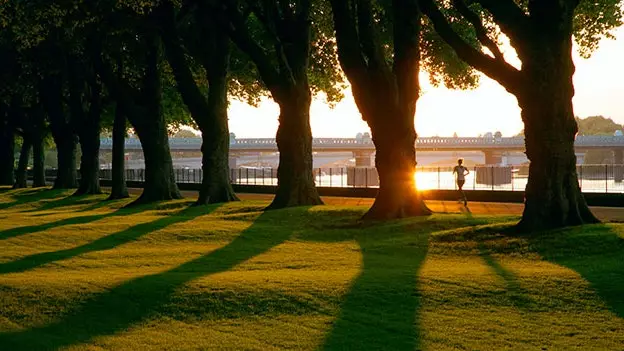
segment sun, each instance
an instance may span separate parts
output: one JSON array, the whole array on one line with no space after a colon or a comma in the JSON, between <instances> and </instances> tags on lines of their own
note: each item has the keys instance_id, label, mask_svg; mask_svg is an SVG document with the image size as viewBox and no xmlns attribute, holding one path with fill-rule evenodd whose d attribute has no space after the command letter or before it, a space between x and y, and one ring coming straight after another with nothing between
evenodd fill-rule
<instances>
[{"instance_id":1,"label":"sun","mask_svg":"<svg viewBox=\"0 0 624 351\"><path fill-rule=\"evenodd\" d=\"M431 190L437 187L437 174L430 172L424 172L414 172L413 176L415 188L419 191Z\"/></svg>"}]
</instances>

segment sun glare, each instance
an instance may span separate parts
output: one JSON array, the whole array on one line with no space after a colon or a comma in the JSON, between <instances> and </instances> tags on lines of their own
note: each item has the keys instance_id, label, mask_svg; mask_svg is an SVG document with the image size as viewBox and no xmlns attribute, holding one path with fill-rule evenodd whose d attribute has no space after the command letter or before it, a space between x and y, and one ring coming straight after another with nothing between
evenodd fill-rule
<instances>
[{"instance_id":1,"label":"sun glare","mask_svg":"<svg viewBox=\"0 0 624 351\"><path fill-rule=\"evenodd\" d=\"M431 175L427 172L414 172L413 178L414 180L414 185L418 191L422 191L434 189L436 186L435 181L436 180L431 178Z\"/></svg>"}]
</instances>

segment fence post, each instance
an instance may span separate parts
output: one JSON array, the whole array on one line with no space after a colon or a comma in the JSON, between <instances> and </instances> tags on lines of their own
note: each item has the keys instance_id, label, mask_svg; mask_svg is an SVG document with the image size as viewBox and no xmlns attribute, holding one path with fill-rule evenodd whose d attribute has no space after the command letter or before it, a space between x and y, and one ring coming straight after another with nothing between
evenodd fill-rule
<instances>
[{"instance_id":1,"label":"fence post","mask_svg":"<svg viewBox=\"0 0 624 351\"><path fill-rule=\"evenodd\" d=\"M510 168L511 174L511 183L512 191L514 191L514 176L513 167Z\"/></svg>"},{"instance_id":2,"label":"fence post","mask_svg":"<svg viewBox=\"0 0 624 351\"><path fill-rule=\"evenodd\" d=\"M438 190L442 189L441 188L440 183L441 182L440 175L440 166L438 166L437 171L437 176Z\"/></svg>"},{"instance_id":3,"label":"fence post","mask_svg":"<svg viewBox=\"0 0 624 351\"><path fill-rule=\"evenodd\" d=\"M364 168L365 174L365 188L368 188L368 168Z\"/></svg>"},{"instance_id":4,"label":"fence post","mask_svg":"<svg viewBox=\"0 0 624 351\"><path fill-rule=\"evenodd\" d=\"M491 181L492 185L491 188L493 192L494 190L494 166L491 166Z\"/></svg>"},{"instance_id":5,"label":"fence post","mask_svg":"<svg viewBox=\"0 0 624 351\"><path fill-rule=\"evenodd\" d=\"M322 180L321 173L322 171L320 167L319 167L318 171L318 175L319 181L318 186L322 186Z\"/></svg>"},{"instance_id":6,"label":"fence post","mask_svg":"<svg viewBox=\"0 0 624 351\"><path fill-rule=\"evenodd\" d=\"M246 185L249 185L249 168L246 168Z\"/></svg>"},{"instance_id":7,"label":"fence post","mask_svg":"<svg viewBox=\"0 0 624 351\"><path fill-rule=\"evenodd\" d=\"M341 168L341 187L344 187L344 168Z\"/></svg>"},{"instance_id":8,"label":"fence post","mask_svg":"<svg viewBox=\"0 0 624 351\"><path fill-rule=\"evenodd\" d=\"M608 166L609 165L605 164L605 193L608 193Z\"/></svg>"},{"instance_id":9,"label":"fence post","mask_svg":"<svg viewBox=\"0 0 624 351\"><path fill-rule=\"evenodd\" d=\"M476 183L477 173L476 175L477 170L477 166L474 166L473 169L473 190L476 190Z\"/></svg>"},{"instance_id":10,"label":"fence post","mask_svg":"<svg viewBox=\"0 0 624 351\"><path fill-rule=\"evenodd\" d=\"M329 171L329 187L332 187L332 169L330 166Z\"/></svg>"}]
</instances>

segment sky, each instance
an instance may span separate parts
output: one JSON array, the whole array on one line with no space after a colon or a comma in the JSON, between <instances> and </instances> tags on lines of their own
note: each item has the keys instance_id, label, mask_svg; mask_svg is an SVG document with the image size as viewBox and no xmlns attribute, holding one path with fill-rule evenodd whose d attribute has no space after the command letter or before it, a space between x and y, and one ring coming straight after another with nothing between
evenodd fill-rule
<instances>
[{"instance_id":1,"label":"sky","mask_svg":"<svg viewBox=\"0 0 624 351\"><path fill-rule=\"evenodd\" d=\"M455 132L460 136L475 136L489 132L501 131L504 137L517 134L523 127L516 99L495 81L483 76L479 88L468 91L458 91L429 85L427 76L422 73L421 78L423 94L418 103L415 126L419 136L452 136ZM576 70L574 77L575 95L573 102L575 115L582 118L597 115L608 117L620 124L624 124L624 25L615 31L616 40L603 39L599 48L589 59L583 59L574 51ZM368 127L362 120L349 90L346 90L344 99L332 108L328 106L323 97L315 97L311 107L311 124L313 137L354 137L357 133L370 131ZM232 100L229 108L230 130L240 138L251 138L274 137L278 126L279 107L269 98L265 98L257 109L243 102ZM508 45L503 45L505 55L509 62L517 66L518 62L514 52Z\"/></svg>"}]
</instances>

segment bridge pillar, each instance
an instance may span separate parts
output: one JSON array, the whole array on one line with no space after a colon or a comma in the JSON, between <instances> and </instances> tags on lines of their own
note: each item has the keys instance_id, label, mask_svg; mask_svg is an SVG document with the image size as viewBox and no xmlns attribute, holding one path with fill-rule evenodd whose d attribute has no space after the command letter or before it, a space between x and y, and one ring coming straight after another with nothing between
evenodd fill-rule
<instances>
[{"instance_id":1,"label":"bridge pillar","mask_svg":"<svg viewBox=\"0 0 624 351\"><path fill-rule=\"evenodd\" d=\"M488 165L499 165L503 163L503 153L500 151L487 150L483 151L483 152L485 156L485 164Z\"/></svg>"},{"instance_id":2,"label":"bridge pillar","mask_svg":"<svg viewBox=\"0 0 624 351\"><path fill-rule=\"evenodd\" d=\"M614 167L613 171L614 175L614 181L620 183L624 181L624 149L615 149L613 150L614 160Z\"/></svg>"},{"instance_id":3,"label":"bridge pillar","mask_svg":"<svg viewBox=\"0 0 624 351\"><path fill-rule=\"evenodd\" d=\"M358 167L374 167L372 154L373 156L373 151L353 151L353 153L355 160L355 166Z\"/></svg>"}]
</instances>

